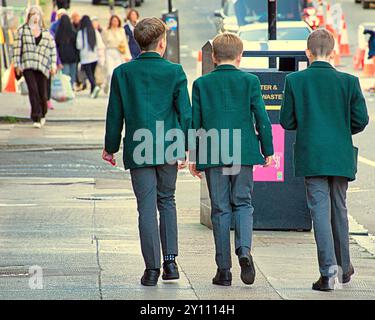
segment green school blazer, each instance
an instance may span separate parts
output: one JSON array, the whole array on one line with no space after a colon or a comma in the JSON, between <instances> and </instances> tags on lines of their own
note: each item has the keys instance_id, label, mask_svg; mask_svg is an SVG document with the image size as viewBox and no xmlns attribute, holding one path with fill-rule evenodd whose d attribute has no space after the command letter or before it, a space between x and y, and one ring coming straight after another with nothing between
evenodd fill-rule
<instances>
[{"instance_id":1,"label":"green school blazer","mask_svg":"<svg viewBox=\"0 0 375 320\"><path fill-rule=\"evenodd\" d=\"M185 158L186 143L185 139L191 126L192 111L187 86L187 79L181 65L172 63L162 58L157 52L147 52L130 62L122 64L114 70L111 82L111 87L106 119L105 150L110 153L117 153L120 146L122 130L125 124L125 130L123 158L125 169L131 169L159 165L178 159ZM164 140L164 135L169 131L170 135Z\"/></svg>"},{"instance_id":2,"label":"green school blazer","mask_svg":"<svg viewBox=\"0 0 375 320\"><path fill-rule=\"evenodd\" d=\"M206 145L202 144L202 138L198 139L196 148L197 156L196 161L198 170L203 170L210 167L228 165L228 160L223 158L223 154L240 156L237 161L233 157L234 164L249 165L264 164L264 158L273 154L272 128L262 97L259 79L254 75L244 72L232 65L220 65L214 71L201 77L194 82L192 95L193 113L193 128L197 130L203 129L208 133L212 129L216 130L219 134L218 143L214 144L209 137ZM233 138L233 129L240 129L240 146L235 144ZM229 134L226 138L219 133L224 129L229 129ZM206 153L206 159L200 157L200 152Z\"/></svg>"},{"instance_id":3,"label":"green school blazer","mask_svg":"<svg viewBox=\"0 0 375 320\"><path fill-rule=\"evenodd\" d=\"M280 122L285 130L296 130L296 140L294 148L294 168L296 177L324 176L339 176L346 177L350 180L354 180L357 170L357 157L358 149L353 146L352 135L363 131L369 121L366 104L357 77L338 71L327 62L315 61L305 70L289 74L286 78L285 89L280 116Z\"/></svg>"}]
</instances>

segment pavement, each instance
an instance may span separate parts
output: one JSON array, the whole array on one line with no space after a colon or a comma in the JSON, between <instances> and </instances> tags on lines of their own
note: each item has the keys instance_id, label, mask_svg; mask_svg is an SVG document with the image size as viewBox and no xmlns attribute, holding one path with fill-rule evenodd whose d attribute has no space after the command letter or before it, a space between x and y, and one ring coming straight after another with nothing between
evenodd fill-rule
<instances>
[{"instance_id":1,"label":"pavement","mask_svg":"<svg viewBox=\"0 0 375 320\"><path fill-rule=\"evenodd\" d=\"M241 282L236 258L233 254L233 286L224 288L213 286L211 280L216 271L212 231L200 224L199 200L201 184L185 170L179 173L176 198L178 213L180 254L177 259L181 274L180 281L167 282L161 281L156 288L144 288L140 284L143 267L138 234L136 204L128 173L124 171L121 160L115 168L100 160L103 138L107 96L101 94L97 100L89 99L87 91L78 93L74 101L63 103L54 102L54 110L49 111L46 126L40 130L32 128L29 120L29 106L27 97L16 94L0 94L0 194L0 299L136 299L140 300L159 299L165 300L184 299L198 300L207 299L248 299L296 300L307 299L327 300L340 299L375 299L375 211L375 157L373 143L375 136L375 97L365 94L372 120L365 134L355 137L355 142L361 149L358 178L349 188L348 205L350 210L351 254L356 273L350 283L330 293L313 292L310 285L319 277L313 232L255 231L253 253L257 274L255 285L247 286ZM195 52L215 31L211 18L213 10L217 9L219 2L193 0L188 2L176 1L181 13L182 33L182 61L191 85L196 73ZM102 7L93 7L86 1L72 1L81 12L99 16L103 24L109 13ZM159 15L163 8L159 1L146 1L141 10L142 15ZM362 15L361 8L345 0L343 4L357 16ZM345 58L342 69L351 73L351 58ZM356 27L353 21L348 30L353 34ZM364 86L374 79L361 79ZM34 270L41 273L41 277L34 277Z\"/></svg>"},{"instance_id":2,"label":"pavement","mask_svg":"<svg viewBox=\"0 0 375 320\"><path fill-rule=\"evenodd\" d=\"M178 178L177 195L180 254L177 261L181 272L181 280L174 282L160 282L156 288L143 288L139 281L143 268L138 236L136 206L129 179L79 178L1 178L0 183L0 299L161 299L165 300L184 299L251 299L375 299L375 257L352 240L351 253L356 274L351 283L331 293L314 292L310 288L312 282L317 279L316 252L312 232L277 232L255 231L253 252L257 274L255 285L246 286L239 280L239 268L233 255L233 286L228 288L213 286L210 281L215 272L214 252L212 232L199 223L199 183L183 173ZM42 267L42 289L30 289L30 267Z\"/></svg>"}]
</instances>

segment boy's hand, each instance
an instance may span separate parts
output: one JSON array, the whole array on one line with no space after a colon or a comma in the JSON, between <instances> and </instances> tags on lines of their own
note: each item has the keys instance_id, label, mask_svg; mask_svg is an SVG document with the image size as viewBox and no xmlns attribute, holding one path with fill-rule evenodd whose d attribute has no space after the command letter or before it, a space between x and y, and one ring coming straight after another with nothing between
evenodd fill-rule
<instances>
[{"instance_id":1,"label":"boy's hand","mask_svg":"<svg viewBox=\"0 0 375 320\"><path fill-rule=\"evenodd\" d=\"M188 162L187 160L183 160L182 162L182 160L178 160L178 170L181 170L187 167L188 163Z\"/></svg>"},{"instance_id":2,"label":"boy's hand","mask_svg":"<svg viewBox=\"0 0 375 320\"><path fill-rule=\"evenodd\" d=\"M265 165L264 163L263 167L268 167L272 165L273 160L273 156L269 156L265 158Z\"/></svg>"},{"instance_id":3,"label":"boy's hand","mask_svg":"<svg viewBox=\"0 0 375 320\"><path fill-rule=\"evenodd\" d=\"M102 158L103 160L108 162L114 166L116 165L116 161L114 155L109 153L105 150L103 148Z\"/></svg>"},{"instance_id":4,"label":"boy's hand","mask_svg":"<svg viewBox=\"0 0 375 320\"><path fill-rule=\"evenodd\" d=\"M194 176L192 177L199 177L197 178L202 179L202 173L196 169L196 164L194 163L190 163L189 165L189 169L190 173Z\"/></svg>"},{"instance_id":5,"label":"boy's hand","mask_svg":"<svg viewBox=\"0 0 375 320\"><path fill-rule=\"evenodd\" d=\"M188 160L187 160L189 156L188 151L187 151L185 155L185 160L178 160L178 170L181 170L187 167L188 163Z\"/></svg>"}]
</instances>

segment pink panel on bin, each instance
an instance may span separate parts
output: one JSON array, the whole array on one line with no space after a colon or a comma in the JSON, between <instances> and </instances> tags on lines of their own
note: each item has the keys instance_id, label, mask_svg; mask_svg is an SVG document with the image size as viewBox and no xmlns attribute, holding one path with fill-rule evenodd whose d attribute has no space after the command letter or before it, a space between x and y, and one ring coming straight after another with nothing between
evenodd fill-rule
<instances>
[{"instance_id":1,"label":"pink panel on bin","mask_svg":"<svg viewBox=\"0 0 375 320\"><path fill-rule=\"evenodd\" d=\"M274 160L271 166L267 168L260 166L254 166L253 173L254 181L267 182L284 182L284 165L285 157L284 159L285 141L285 132L281 125L277 124L272 124L273 139L274 149Z\"/></svg>"}]
</instances>

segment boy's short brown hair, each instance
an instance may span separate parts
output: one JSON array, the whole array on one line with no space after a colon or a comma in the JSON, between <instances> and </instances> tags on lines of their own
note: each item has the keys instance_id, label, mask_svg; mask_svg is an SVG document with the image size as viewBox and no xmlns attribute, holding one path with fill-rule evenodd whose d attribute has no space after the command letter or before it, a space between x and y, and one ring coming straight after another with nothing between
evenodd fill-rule
<instances>
[{"instance_id":1,"label":"boy's short brown hair","mask_svg":"<svg viewBox=\"0 0 375 320\"><path fill-rule=\"evenodd\" d=\"M167 27L163 21L155 17L150 18L145 18L140 21L136 26L134 30L134 36L141 49L142 50L147 51L155 49L159 40L166 35Z\"/></svg>"},{"instance_id":2,"label":"boy's short brown hair","mask_svg":"<svg viewBox=\"0 0 375 320\"><path fill-rule=\"evenodd\" d=\"M213 50L213 54L215 58L218 62L231 60L235 60L238 56L242 54L243 50L243 43L241 39L237 35L230 33L222 33L224 34L217 35L214 39L212 44Z\"/></svg>"},{"instance_id":3,"label":"boy's short brown hair","mask_svg":"<svg viewBox=\"0 0 375 320\"><path fill-rule=\"evenodd\" d=\"M318 57L326 57L330 55L334 48L335 44L335 40L332 34L332 33L325 29L320 29L313 31L309 36L307 42L307 47L311 52L313 56Z\"/></svg>"}]
</instances>

